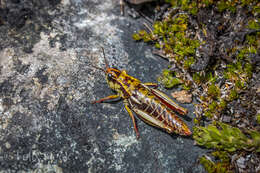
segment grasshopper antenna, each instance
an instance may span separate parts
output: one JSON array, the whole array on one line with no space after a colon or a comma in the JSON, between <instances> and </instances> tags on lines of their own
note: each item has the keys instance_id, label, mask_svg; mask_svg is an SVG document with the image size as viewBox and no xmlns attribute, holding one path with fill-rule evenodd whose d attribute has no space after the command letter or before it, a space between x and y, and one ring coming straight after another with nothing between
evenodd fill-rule
<instances>
[{"instance_id":1,"label":"grasshopper antenna","mask_svg":"<svg viewBox=\"0 0 260 173\"><path fill-rule=\"evenodd\" d=\"M89 65L89 66L102 71L106 73L107 72L103 69L99 67L93 65Z\"/></svg>"},{"instance_id":2,"label":"grasshopper antenna","mask_svg":"<svg viewBox=\"0 0 260 173\"><path fill-rule=\"evenodd\" d=\"M104 49L105 48L101 47L103 55L105 61L106 69L110 68L109 67L108 62L105 55ZM86 65L96 69L103 71L105 74L106 72L106 70L102 68L92 65L88 65L88 64Z\"/></svg>"},{"instance_id":3,"label":"grasshopper antenna","mask_svg":"<svg viewBox=\"0 0 260 173\"><path fill-rule=\"evenodd\" d=\"M106 69L110 68L109 67L108 62L106 58L104 49L105 48L101 47L103 54L103 55L105 61Z\"/></svg>"}]
</instances>

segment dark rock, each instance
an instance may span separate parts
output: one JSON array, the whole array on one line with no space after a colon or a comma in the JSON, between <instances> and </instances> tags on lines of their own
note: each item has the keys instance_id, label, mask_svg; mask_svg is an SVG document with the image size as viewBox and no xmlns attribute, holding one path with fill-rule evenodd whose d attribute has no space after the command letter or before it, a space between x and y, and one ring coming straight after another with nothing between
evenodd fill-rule
<instances>
[{"instance_id":1,"label":"dark rock","mask_svg":"<svg viewBox=\"0 0 260 173\"><path fill-rule=\"evenodd\" d=\"M36 72L35 76L38 78L40 83L43 84L47 83L48 81L48 75L44 74L44 73L47 68L48 67L45 67Z\"/></svg>"},{"instance_id":2,"label":"dark rock","mask_svg":"<svg viewBox=\"0 0 260 173\"><path fill-rule=\"evenodd\" d=\"M7 79L8 80L4 80L4 81L0 83L0 95L3 96L10 96L13 91L13 89L14 85Z\"/></svg>"}]
</instances>

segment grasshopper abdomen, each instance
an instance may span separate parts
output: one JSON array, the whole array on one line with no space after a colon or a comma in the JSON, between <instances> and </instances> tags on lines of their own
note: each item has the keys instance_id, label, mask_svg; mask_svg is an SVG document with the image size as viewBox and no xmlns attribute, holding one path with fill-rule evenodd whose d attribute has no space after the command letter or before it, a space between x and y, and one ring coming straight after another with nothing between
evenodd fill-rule
<instances>
[{"instance_id":1,"label":"grasshopper abdomen","mask_svg":"<svg viewBox=\"0 0 260 173\"><path fill-rule=\"evenodd\" d=\"M169 133L176 133L182 135L191 135L191 132L185 123L166 105L158 98L147 88L141 85L136 89L132 91L132 95L127 99L129 106L138 116L141 119L145 122L149 124L157 127L167 131Z\"/></svg>"}]
</instances>

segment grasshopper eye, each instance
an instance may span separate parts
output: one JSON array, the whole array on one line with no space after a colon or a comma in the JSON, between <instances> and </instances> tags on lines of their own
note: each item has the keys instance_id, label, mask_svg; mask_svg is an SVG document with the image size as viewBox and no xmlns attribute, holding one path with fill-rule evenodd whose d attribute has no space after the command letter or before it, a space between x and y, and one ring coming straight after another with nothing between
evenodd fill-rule
<instances>
[{"instance_id":1,"label":"grasshopper eye","mask_svg":"<svg viewBox=\"0 0 260 173\"><path fill-rule=\"evenodd\" d=\"M109 73L107 76L109 81L110 80L112 79L112 74Z\"/></svg>"}]
</instances>

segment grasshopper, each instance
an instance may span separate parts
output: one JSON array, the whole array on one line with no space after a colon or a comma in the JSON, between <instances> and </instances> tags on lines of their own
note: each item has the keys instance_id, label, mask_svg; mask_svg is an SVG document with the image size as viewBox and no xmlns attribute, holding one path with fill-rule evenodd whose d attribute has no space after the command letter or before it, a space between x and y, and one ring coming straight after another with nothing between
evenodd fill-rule
<instances>
[{"instance_id":1,"label":"grasshopper","mask_svg":"<svg viewBox=\"0 0 260 173\"><path fill-rule=\"evenodd\" d=\"M133 125L138 139L140 135L137 128L135 118L133 112L138 115L138 117L146 123L164 130L169 133L175 133L181 135L188 136L192 134L192 133L186 124L177 116L175 112L185 116L188 112L187 109L180 106L173 101L165 94L154 88L157 88L157 84L153 83L141 83L141 81L127 74L125 70L121 71L115 68L110 68L106 59L104 49L102 48L104 58L105 62L106 68L104 69L94 66L93 67L97 69L102 70L106 75L106 80L109 86L112 90L116 91L117 95L111 95L101 99L91 102L94 103L100 103L107 100L118 98L122 98L126 110L129 114L132 120Z\"/></svg>"}]
</instances>

